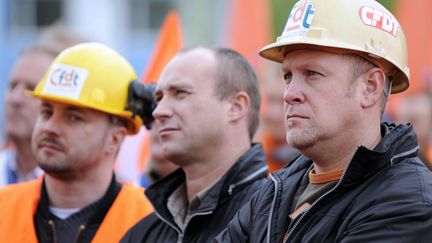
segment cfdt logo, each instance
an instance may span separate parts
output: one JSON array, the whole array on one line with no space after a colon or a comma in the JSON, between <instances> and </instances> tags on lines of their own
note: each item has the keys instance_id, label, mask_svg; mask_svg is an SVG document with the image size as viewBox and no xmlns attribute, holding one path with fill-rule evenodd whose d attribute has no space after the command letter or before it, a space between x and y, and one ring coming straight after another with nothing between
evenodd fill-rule
<instances>
[{"instance_id":1,"label":"cfdt logo","mask_svg":"<svg viewBox=\"0 0 432 243\"><path fill-rule=\"evenodd\" d=\"M370 8L372 7L362 6L359 11L359 15L364 24L370 26L374 27L387 32L393 35L393 36L397 36L399 25L397 21L390 15L386 13L376 9Z\"/></svg>"},{"instance_id":2,"label":"cfdt logo","mask_svg":"<svg viewBox=\"0 0 432 243\"><path fill-rule=\"evenodd\" d=\"M307 31L310 27L313 18L316 12L316 9L314 9L312 4L307 1L300 1L295 4L290 13L284 32L299 31L297 30L303 31Z\"/></svg>"},{"instance_id":3,"label":"cfdt logo","mask_svg":"<svg viewBox=\"0 0 432 243\"><path fill-rule=\"evenodd\" d=\"M52 95L66 97L76 99L80 96L82 88L87 79L88 74L87 70L80 67L72 66L61 64L54 64L52 67L42 92Z\"/></svg>"},{"instance_id":4,"label":"cfdt logo","mask_svg":"<svg viewBox=\"0 0 432 243\"><path fill-rule=\"evenodd\" d=\"M74 69L69 68L67 69L61 67L56 69L55 69L52 74L50 79L50 83L54 86L71 87L75 86L75 88L78 84L77 81L79 77L77 73Z\"/></svg>"}]
</instances>

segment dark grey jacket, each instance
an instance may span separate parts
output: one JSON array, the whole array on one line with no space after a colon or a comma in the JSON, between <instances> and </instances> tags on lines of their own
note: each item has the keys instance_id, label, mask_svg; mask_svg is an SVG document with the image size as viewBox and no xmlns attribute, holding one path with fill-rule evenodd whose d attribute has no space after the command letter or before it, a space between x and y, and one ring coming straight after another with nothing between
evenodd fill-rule
<instances>
[{"instance_id":1,"label":"dark grey jacket","mask_svg":"<svg viewBox=\"0 0 432 243\"><path fill-rule=\"evenodd\" d=\"M335 187L329 191L312 204L309 210L299 215L293 222L289 217L293 199L297 188L302 178L312 163L308 158L302 156L286 168L270 176L271 180L238 213L225 231L217 237L217 242L290 242L428 242L432 242L432 174L416 156L418 151L418 147L413 127L406 125L394 125L382 124L382 130L390 130L373 152L360 145L346 171Z\"/></svg>"},{"instance_id":2,"label":"dark grey jacket","mask_svg":"<svg viewBox=\"0 0 432 243\"><path fill-rule=\"evenodd\" d=\"M264 183L267 176L267 166L262 148L260 144L254 144L249 151L239 158L239 159L233 166L208 192L204 198L199 208L187 225L184 232L181 231L174 221L172 216L167 208L167 199L178 186L185 181L185 176L181 168L166 178L147 189L145 193L154 206L156 212L142 220L128 232L121 242L202 242L209 242L226 227L235 214L251 197Z\"/></svg>"}]
</instances>

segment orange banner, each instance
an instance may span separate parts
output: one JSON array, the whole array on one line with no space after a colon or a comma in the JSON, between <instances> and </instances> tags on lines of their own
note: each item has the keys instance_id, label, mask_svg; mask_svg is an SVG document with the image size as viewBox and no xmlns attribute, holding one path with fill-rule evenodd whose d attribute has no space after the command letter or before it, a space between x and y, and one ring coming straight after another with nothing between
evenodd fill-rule
<instances>
[{"instance_id":1,"label":"orange banner","mask_svg":"<svg viewBox=\"0 0 432 243\"><path fill-rule=\"evenodd\" d=\"M432 8L432 1L428 0L412 0L408 1L404 0L397 0L395 7L395 14L400 24L406 35L408 52L408 65L410 69L410 86L406 92L394 95L390 99L389 110L390 114L393 114L400 98L413 93L427 90L431 91L432 81L432 29L429 24L432 23L432 16L431 12Z\"/></svg>"},{"instance_id":2,"label":"orange banner","mask_svg":"<svg viewBox=\"0 0 432 243\"><path fill-rule=\"evenodd\" d=\"M156 82L159 78L160 73L163 68L176 53L182 48L183 44L182 34L179 17L177 13L171 10L166 16L160 32L158 40L156 43L152 57L144 75L142 77L141 82L146 83Z\"/></svg>"},{"instance_id":3,"label":"orange banner","mask_svg":"<svg viewBox=\"0 0 432 243\"><path fill-rule=\"evenodd\" d=\"M158 40L154 49L153 55L144 75L141 80L144 83L156 83L159 79L160 74L165 65L170 61L183 46L183 42L180 19L177 13L171 10L166 16L160 32ZM145 134L140 141L140 150L138 156L138 170L143 171L147 162L150 158L150 138L149 134Z\"/></svg>"}]
</instances>

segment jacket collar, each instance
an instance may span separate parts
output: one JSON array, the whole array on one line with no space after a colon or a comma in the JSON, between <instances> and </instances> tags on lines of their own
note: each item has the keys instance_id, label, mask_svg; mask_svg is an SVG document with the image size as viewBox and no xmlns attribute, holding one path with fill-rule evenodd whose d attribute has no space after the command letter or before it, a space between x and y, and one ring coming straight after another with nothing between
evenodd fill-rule
<instances>
[{"instance_id":1,"label":"jacket collar","mask_svg":"<svg viewBox=\"0 0 432 243\"><path fill-rule=\"evenodd\" d=\"M207 194L204 198L198 210L199 212L208 211L213 211L221 201L227 200L234 191L239 190L243 187L258 179L265 178L267 175L267 165L265 161L265 156L261 144L252 144L251 148L243 155L238 160L218 182L210 188ZM168 198L177 187L183 183L185 183L185 175L183 169L179 169L148 188L145 193L152 203L156 211L162 215L169 214L166 206Z\"/></svg>"},{"instance_id":2,"label":"jacket collar","mask_svg":"<svg viewBox=\"0 0 432 243\"><path fill-rule=\"evenodd\" d=\"M391 166L399 162L404 158L417 156L418 151L418 146L415 133L413 127L409 124L401 124L397 126L395 124L383 123L381 125L381 132L383 137L379 144L372 150L368 149L363 146L359 146L345 172L343 177L343 181L342 185L345 187L359 183L375 174L380 170L386 167ZM284 173L284 178L299 171L307 170L313 162L310 159L303 155L296 160L288 165L290 168L290 173Z\"/></svg>"},{"instance_id":3,"label":"jacket collar","mask_svg":"<svg viewBox=\"0 0 432 243\"><path fill-rule=\"evenodd\" d=\"M344 185L356 184L373 175L379 171L389 166L393 166L394 164L398 163L404 158L417 156L418 150L418 146L415 133L412 126L403 124L397 126L393 124L384 123L380 125L382 133L385 134L380 143L372 151L363 146L359 146L353 157L353 158L345 173L344 180Z\"/></svg>"}]
</instances>

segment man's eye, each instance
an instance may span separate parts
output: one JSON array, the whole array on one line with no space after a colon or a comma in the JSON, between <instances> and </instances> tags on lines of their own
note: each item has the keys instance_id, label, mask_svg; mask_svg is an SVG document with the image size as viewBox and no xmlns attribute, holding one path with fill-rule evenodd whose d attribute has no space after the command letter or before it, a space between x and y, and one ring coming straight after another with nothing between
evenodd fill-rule
<instances>
[{"instance_id":1,"label":"man's eye","mask_svg":"<svg viewBox=\"0 0 432 243\"><path fill-rule=\"evenodd\" d=\"M155 95L154 98L154 100L158 103L161 101L162 97L161 95Z\"/></svg>"},{"instance_id":2,"label":"man's eye","mask_svg":"<svg viewBox=\"0 0 432 243\"><path fill-rule=\"evenodd\" d=\"M26 84L26 90L30 90L32 91L37 87L35 85L31 84Z\"/></svg>"},{"instance_id":3,"label":"man's eye","mask_svg":"<svg viewBox=\"0 0 432 243\"><path fill-rule=\"evenodd\" d=\"M177 96L183 97L188 94L187 93L185 90L176 90L175 93L176 97Z\"/></svg>"},{"instance_id":4,"label":"man's eye","mask_svg":"<svg viewBox=\"0 0 432 243\"><path fill-rule=\"evenodd\" d=\"M74 115L68 115L68 120L73 121L82 121L83 120L80 116Z\"/></svg>"},{"instance_id":5,"label":"man's eye","mask_svg":"<svg viewBox=\"0 0 432 243\"><path fill-rule=\"evenodd\" d=\"M159 91L157 91L153 93L153 98L155 102L156 100L156 103L158 103L162 100L163 96L163 92Z\"/></svg>"},{"instance_id":6,"label":"man's eye","mask_svg":"<svg viewBox=\"0 0 432 243\"><path fill-rule=\"evenodd\" d=\"M309 77L317 77L322 76L322 74L318 72L310 70L309 70L307 71L306 72L306 76Z\"/></svg>"},{"instance_id":7,"label":"man's eye","mask_svg":"<svg viewBox=\"0 0 432 243\"><path fill-rule=\"evenodd\" d=\"M17 83L15 82L9 84L9 89L10 91L14 90L17 86Z\"/></svg>"},{"instance_id":8,"label":"man's eye","mask_svg":"<svg viewBox=\"0 0 432 243\"><path fill-rule=\"evenodd\" d=\"M292 72L287 72L289 73L285 73L283 77L287 85L288 84L291 82L292 78Z\"/></svg>"},{"instance_id":9,"label":"man's eye","mask_svg":"<svg viewBox=\"0 0 432 243\"><path fill-rule=\"evenodd\" d=\"M47 118L51 116L52 115L52 111L47 109L41 109L43 110L39 110L41 111L39 112L42 117Z\"/></svg>"}]
</instances>

